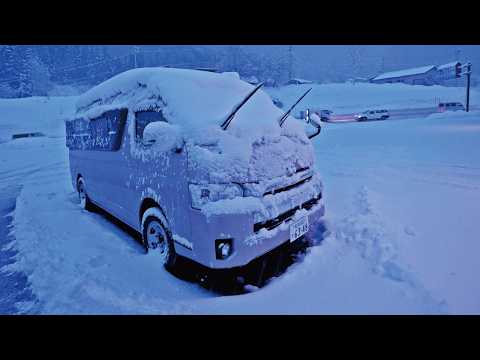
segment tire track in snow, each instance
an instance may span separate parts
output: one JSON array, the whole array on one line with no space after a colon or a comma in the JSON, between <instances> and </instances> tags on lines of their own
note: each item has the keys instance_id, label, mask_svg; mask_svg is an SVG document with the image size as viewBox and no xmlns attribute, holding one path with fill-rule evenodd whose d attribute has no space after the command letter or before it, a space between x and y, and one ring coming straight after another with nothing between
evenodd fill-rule
<instances>
[{"instance_id":1,"label":"tire track in snow","mask_svg":"<svg viewBox=\"0 0 480 360\"><path fill-rule=\"evenodd\" d=\"M15 257L18 252L11 246L14 240L14 237L10 229L12 228L13 213L15 209L16 196L20 193L21 186L11 186L0 190L0 290L0 314L22 314L31 313L33 310L32 304L35 304L36 299L30 288L26 274L19 271L11 271L5 270L5 267L15 262Z\"/></svg>"},{"instance_id":2,"label":"tire track in snow","mask_svg":"<svg viewBox=\"0 0 480 360\"><path fill-rule=\"evenodd\" d=\"M337 224L334 224L331 228L331 232L337 241L341 241L356 248L360 254L369 264L373 272L392 281L405 285L405 295L411 297L419 297L429 313L448 313L448 308L446 302L434 299L424 286L408 271L403 268L397 261L397 249L394 242L388 239L395 239L395 233L389 230L387 225L375 211L371 201L371 192L367 187L363 186L357 193L354 202L354 213L346 217Z\"/></svg>"}]
</instances>

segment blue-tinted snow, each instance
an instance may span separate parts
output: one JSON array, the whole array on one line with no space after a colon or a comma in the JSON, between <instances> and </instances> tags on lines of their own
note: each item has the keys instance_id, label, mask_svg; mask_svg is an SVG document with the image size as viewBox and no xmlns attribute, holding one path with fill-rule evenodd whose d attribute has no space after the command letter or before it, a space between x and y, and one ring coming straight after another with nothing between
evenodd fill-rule
<instances>
[{"instance_id":1,"label":"blue-tinted snow","mask_svg":"<svg viewBox=\"0 0 480 360\"><path fill-rule=\"evenodd\" d=\"M0 162L4 173L1 179L5 185L13 180L12 174L23 174L17 182L23 185L14 218L16 262L7 269L25 271L43 313L360 313L480 313L480 284L475 277L479 273L478 214L480 210L480 161L475 150L480 142L480 114L448 113L415 119L364 123L326 124L321 135L314 140L318 167L323 177L328 235L321 245L312 249L305 259L266 287L250 294L232 297L217 297L196 286L175 278L163 270L154 254L144 256L139 243L100 215L82 212L75 204L75 195L69 182L66 150L63 138L23 139L0 144ZM389 108L389 104L398 103L403 107L430 106L439 97L452 101L461 100L464 89L361 84L353 85L335 84L315 87L307 105L331 106L334 110L357 106ZM286 104L296 97L293 89L275 90ZM41 102L32 101L31 114L45 112ZM27 117L22 123L38 121L35 117ZM478 93L474 91L471 99L478 99ZM23 101L21 109L28 107Z\"/></svg>"}]
</instances>

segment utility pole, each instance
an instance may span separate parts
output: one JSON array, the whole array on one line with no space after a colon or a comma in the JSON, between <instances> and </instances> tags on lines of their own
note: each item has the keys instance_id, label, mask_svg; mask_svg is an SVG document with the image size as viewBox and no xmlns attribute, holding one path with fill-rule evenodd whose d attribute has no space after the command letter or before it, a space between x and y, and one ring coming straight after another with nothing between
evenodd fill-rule
<instances>
[{"instance_id":1,"label":"utility pole","mask_svg":"<svg viewBox=\"0 0 480 360\"><path fill-rule=\"evenodd\" d=\"M291 45L289 45L288 50L288 73L289 79L287 80L291 80L293 77L293 46Z\"/></svg>"},{"instance_id":2,"label":"utility pole","mask_svg":"<svg viewBox=\"0 0 480 360\"><path fill-rule=\"evenodd\" d=\"M469 107L470 89L471 67L471 63L468 63L466 67L467 67L467 71L466 73L467 77L467 81L466 98L466 112L469 112Z\"/></svg>"},{"instance_id":3,"label":"utility pole","mask_svg":"<svg viewBox=\"0 0 480 360\"><path fill-rule=\"evenodd\" d=\"M137 68L138 67L137 60L137 55L140 51L140 48L137 46L136 45L133 49L134 61L134 68Z\"/></svg>"},{"instance_id":4,"label":"utility pole","mask_svg":"<svg viewBox=\"0 0 480 360\"><path fill-rule=\"evenodd\" d=\"M457 48L455 51L455 58L454 60L456 61L460 61L460 57L461 49Z\"/></svg>"}]
</instances>

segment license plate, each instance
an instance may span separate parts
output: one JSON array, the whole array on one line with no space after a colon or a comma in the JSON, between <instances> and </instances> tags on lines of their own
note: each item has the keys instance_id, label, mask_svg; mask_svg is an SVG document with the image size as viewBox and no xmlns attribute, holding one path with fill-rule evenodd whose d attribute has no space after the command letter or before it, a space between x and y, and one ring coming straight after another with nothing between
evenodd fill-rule
<instances>
[{"instance_id":1,"label":"license plate","mask_svg":"<svg viewBox=\"0 0 480 360\"><path fill-rule=\"evenodd\" d=\"M303 235L308 232L309 225L308 224L308 216L304 216L292 224L290 226L290 242L294 241Z\"/></svg>"}]
</instances>

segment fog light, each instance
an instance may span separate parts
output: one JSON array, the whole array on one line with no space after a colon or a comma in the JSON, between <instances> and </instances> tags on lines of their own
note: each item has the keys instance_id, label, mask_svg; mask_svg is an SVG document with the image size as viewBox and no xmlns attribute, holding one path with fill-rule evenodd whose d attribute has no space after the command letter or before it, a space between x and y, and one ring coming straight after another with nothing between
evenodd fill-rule
<instances>
[{"instance_id":1,"label":"fog light","mask_svg":"<svg viewBox=\"0 0 480 360\"><path fill-rule=\"evenodd\" d=\"M215 242L216 258L219 259L225 259L231 255L233 250L232 243L232 239L217 239Z\"/></svg>"}]
</instances>

